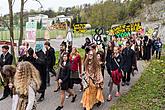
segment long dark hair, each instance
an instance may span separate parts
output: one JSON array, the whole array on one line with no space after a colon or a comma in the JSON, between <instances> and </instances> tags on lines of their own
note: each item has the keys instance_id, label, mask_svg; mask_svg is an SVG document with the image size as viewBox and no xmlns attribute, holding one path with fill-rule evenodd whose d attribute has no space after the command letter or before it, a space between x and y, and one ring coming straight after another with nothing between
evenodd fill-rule
<instances>
[{"instance_id":1,"label":"long dark hair","mask_svg":"<svg viewBox=\"0 0 165 110\"><path fill-rule=\"evenodd\" d=\"M97 55L99 54L101 58L101 62L105 62L105 56L103 51L99 51L98 50Z\"/></svg>"},{"instance_id":2,"label":"long dark hair","mask_svg":"<svg viewBox=\"0 0 165 110\"><path fill-rule=\"evenodd\" d=\"M64 63L63 56L66 55L67 55L67 59L66 64L70 63L69 62L69 53L68 52L64 52L62 56L62 60L60 65L63 67L63 61Z\"/></svg>"},{"instance_id":3,"label":"long dark hair","mask_svg":"<svg viewBox=\"0 0 165 110\"><path fill-rule=\"evenodd\" d=\"M92 72L95 73L100 69L100 66L96 56L96 54L97 53L93 52L93 59L91 61L92 69L93 67ZM85 69L87 69L90 61L90 59L87 57L85 60ZM88 54L90 52L89 50Z\"/></svg>"}]
</instances>

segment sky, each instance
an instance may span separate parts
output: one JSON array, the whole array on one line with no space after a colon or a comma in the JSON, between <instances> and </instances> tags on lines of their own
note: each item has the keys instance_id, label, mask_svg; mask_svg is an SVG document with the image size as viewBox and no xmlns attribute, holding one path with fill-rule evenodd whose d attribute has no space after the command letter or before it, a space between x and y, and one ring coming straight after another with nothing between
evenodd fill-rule
<instances>
[{"instance_id":1,"label":"sky","mask_svg":"<svg viewBox=\"0 0 165 110\"><path fill-rule=\"evenodd\" d=\"M102 1L100 0L40 0L43 6L44 10L47 9L51 8L52 9L56 11L57 11L60 6L64 7L68 7L72 6L79 5L87 3L89 3L93 4L99 1ZM26 10L30 11L28 10L33 9L38 10L40 8L40 4L39 3L34 1L35 0L28 0L26 4L25 5L25 10ZM0 15L8 14L9 13L8 8L8 0L0 0ZM19 12L20 8L20 1L22 0L15 0L14 8L14 12Z\"/></svg>"}]
</instances>

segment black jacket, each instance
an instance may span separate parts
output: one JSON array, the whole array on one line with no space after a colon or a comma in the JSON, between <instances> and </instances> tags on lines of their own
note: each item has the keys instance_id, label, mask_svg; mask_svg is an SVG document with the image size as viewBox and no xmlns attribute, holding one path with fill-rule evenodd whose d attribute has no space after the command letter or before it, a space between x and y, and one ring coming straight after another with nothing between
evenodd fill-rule
<instances>
[{"instance_id":1,"label":"black jacket","mask_svg":"<svg viewBox=\"0 0 165 110\"><path fill-rule=\"evenodd\" d=\"M50 47L50 49L46 51L46 56L47 64L50 68L54 68L52 67L54 66L56 61L55 52L54 48Z\"/></svg>"},{"instance_id":2,"label":"black jacket","mask_svg":"<svg viewBox=\"0 0 165 110\"><path fill-rule=\"evenodd\" d=\"M113 71L117 69L121 70L123 61L123 59L122 55L119 54L118 56L110 59L111 71Z\"/></svg>"},{"instance_id":3,"label":"black jacket","mask_svg":"<svg viewBox=\"0 0 165 110\"><path fill-rule=\"evenodd\" d=\"M69 61L68 61L65 66L60 67L59 78L60 79L62 80L62 83L67 83L65 82L69 81L70 75L70 70L71 72L70 65Z\"/></svg>"},{"instance_id":4,"label":"black jacket","mask_svg":"<svg viewBox=\"0 0 165 110\"><path fill-rule=\"evenodd\" d=\"M133 50L130 48L125 48L122 52L123 61L122 66L123 71L128 72L130 72L132 70L132 66L135 65L136 61L135 62L136 59L134 50Z\"/></svg>"},{"instance_id":5,"label":"black jacket","mask_svg":"<svg viewBox=\"0 0 165 110\"><path fill-rule=\"evenodd\" d=\"M43 51L42 50L38 52L36 52L36 54L38 58L37 60L36 58L34 63L36 64L34 64L38 71L39 71L41 79L41 84L40 91L42 91L46 89L46 57Z\"/></svg>"},{"instance_id":6,"label":"black jacket","mask_svg":"<svg viewBox=\"0 0 165 110\"><path fill-rule=\"evenodd\" d=\"M1 60L2 66L7 65L11 65L13 60L13 56L8 52L5 56L5 59L2 53L0 59ZM5 60L6 61L3 60L4 58Z\"/></svg>"},{"instance_id":7,"label":"black jacket","mask_svg":"<svg viewBox=\"0 0 165 110\"><path fill-rule=\"evenodd\" d=\"M106 65L107 69L109 69L110 71L111 67L111 62L113 50L109 50L108 48L106 58Z\"/></svg>"}]
</instances>

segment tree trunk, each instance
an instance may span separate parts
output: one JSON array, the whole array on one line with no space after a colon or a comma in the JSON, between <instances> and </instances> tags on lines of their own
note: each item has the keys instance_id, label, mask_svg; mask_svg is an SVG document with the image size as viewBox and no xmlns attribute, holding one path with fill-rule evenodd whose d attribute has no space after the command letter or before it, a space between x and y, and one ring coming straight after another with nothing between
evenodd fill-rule
<instances>
[{"instance_id":1,"label":"tree trunk","mask_svg":"<svg viewBox=\"0 0 165 110\"><path fill-rule=\"evenodd\" d=\"M10 34L11 48L11 53L13 56L13 64L16 64L16 61L14 49L14 35L13 28L14 30L13 25L13 3L12 5L13 1L14 0L8 0L9 8L9 13L10 19L9 17L10 22L10 26L9 24L10 30L9 29Z\"/></svg>"},{"instance_id":2,"label":"tree trunk","mask_svg":"<svg viewBox=\"0 0 165 110\"><path fill-rule=\"evenodd\" d=\"M23 18L24 14L23 16L24 4L24 0L21 0L21 4L20 17L20 34L18 46L18 51L21 49L19 47L21 46L23 38L23 31L24 33L23 28L23 20L24 16Z\"/></svg>"}]
</instances>

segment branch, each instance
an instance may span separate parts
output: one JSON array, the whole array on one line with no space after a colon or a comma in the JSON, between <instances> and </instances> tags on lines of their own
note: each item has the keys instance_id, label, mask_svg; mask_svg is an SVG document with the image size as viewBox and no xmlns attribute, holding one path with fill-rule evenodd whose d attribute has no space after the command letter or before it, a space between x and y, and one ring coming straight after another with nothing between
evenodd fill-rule
<instances>
[{"instance_id":1,"label":"branch","mask_svg":"<svg viewBox=\"0 0 165 110\"><path fill-rule=\"evenodd\" d=\"M7 27L9 31L10 29L10 28L7 22L1 18L0 17L0 21L2 21Z\"/></svg>"},{"instance_id":2,"label":"branch","mask_svg":"<svg viewBox=\"0 0 165 110\"><path fill-rule=\"evenodd\" d=\"M16 0L13 0L12 7L14 5L15 1Z\"/></svg>"},{"instance_id":3,"label":"branch","mask_svg":"<svg viewBox=\"0 0 165 110\"><path fill-rule=\"evenodd\" d=\"M25 0L24 3L25 4L28 0Z\"/></svg>"}]
</instances>

